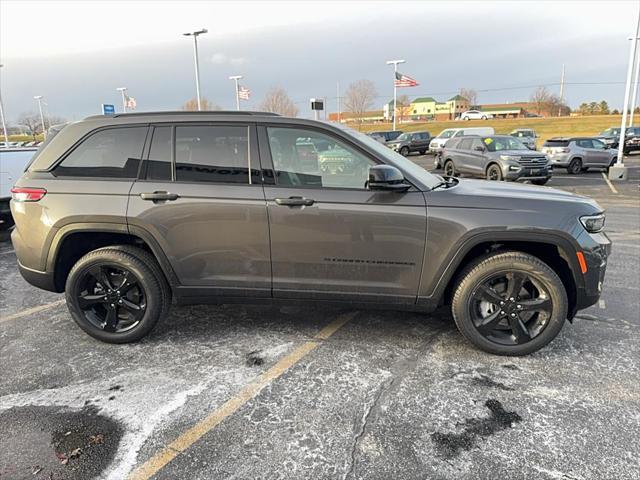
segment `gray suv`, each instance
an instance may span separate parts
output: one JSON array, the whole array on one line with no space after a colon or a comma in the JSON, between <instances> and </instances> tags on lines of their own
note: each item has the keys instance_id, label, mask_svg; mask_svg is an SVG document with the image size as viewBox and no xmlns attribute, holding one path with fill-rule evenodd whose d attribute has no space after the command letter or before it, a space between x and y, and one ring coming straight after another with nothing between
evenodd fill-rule
<instances>
[{"instance_id":1,"label":"gray suv","mask_svg":"<svg viewBox=\"0 0 640 480\"><path fill-rule=\"evenodd\" d=\"M482 137L474 136L465 136L453 139L448 141L442 153L445 175L454 176L463 173L483 177L489 180L504 180L521 181L528 180L537 185L544 185L552 177L552 169L546 156L539 152L530 150L517 138L504 135Z\"/></svg>"},{"instance_id":2,"label":"gray suv","mask_svg":"<svg viewBox=\"0 0 640 480\"><path fill-rule=\"evenodd\" d=\"M255 303L278 304L307 302L428 312L450 303L456 325L468 340L484 351L506 355L524 355L545 346L578 311L598 302L611 244L603 230L605 214L597 202L562 191L441 177L430 173L367 136L339 125L251 112L166 112L95 116L69 124L51 136L13 188L11 207L16 226L11 235L22 275L31 284L50 291L64 292L71 317L87 334L109 343L135 342L148 334L174 303Z\"/></svg>"},{"instance_id":3,"label":"gray suv","mask_svg":"<svg viewBox=\"0 0 640 480\"><path fill-rule=\"evenodd\" d=\"M584 137L579 138L553 138L546 141L543 146L542 152L548 155L554 167L565 167L570 174L579 174L586 171L590 168L608 169L614 163L617 156L617 151L612 149L600 140L596 138Z\"/></svg>"},{"instance_id":4,"label":"gray suv","mask_svg":"<svg viewBox=\"0 0 640 480\"><path fill-rule=\"evenodd\" d=\"M431 138L430 132L423 131L425 132L407 132L400 135L394 140L386 142L388 147L406 157L411 153L418 152L423 155L428 151Z\"/></svg>"}]
</instances>

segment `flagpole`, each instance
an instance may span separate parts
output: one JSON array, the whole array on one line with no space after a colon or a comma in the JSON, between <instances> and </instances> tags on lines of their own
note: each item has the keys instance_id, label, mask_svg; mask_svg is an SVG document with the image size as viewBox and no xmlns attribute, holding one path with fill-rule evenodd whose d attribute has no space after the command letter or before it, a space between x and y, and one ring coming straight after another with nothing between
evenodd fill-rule
<instances>
[{"instance_id":1,"label":"flagpole","mask_svg":"<svg viewBox=\"0 0 640 480\"><path fill-rule=\"evenodd\" d=\"M121 93L122 100L123 106L123 112L126 113L127 111L126 102L125 91L128 89L125 87L120 87L115 90L122 92Z\"/></svg>"},{"instance_id":2,"label":"flagpole","mask_svg":"<svg viewBox=\"0 0 640 480\"><path fill-rule=\"evenodd\" d=\"M385 62L389 65L394 64L394 74L393 78L394 84L393 110L393 131L396 127L397 93L396 79L397 69L397 65L401 63L405 63L405 60L392 60Z\"/></svg>"},{"instance_id":3,"label":"flagpole","mask_svg":"<svg viewBox=\"0 0 640 480\"><path fill-rule=\"evenodd\" d=\"M239 93L239 85L238 81L244 77L240 75L235 75L237 76L230 76L229 78L230 80L234 80L235 84L236 102L236 106L238 111L240 110Z\"/></svg>"}]
</instances>

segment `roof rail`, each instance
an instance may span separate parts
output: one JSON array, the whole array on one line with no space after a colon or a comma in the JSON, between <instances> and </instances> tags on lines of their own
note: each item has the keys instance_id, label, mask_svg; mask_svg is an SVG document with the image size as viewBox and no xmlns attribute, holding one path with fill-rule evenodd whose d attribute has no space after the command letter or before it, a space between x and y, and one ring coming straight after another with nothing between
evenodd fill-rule
<instances>
[{"instance_id":1,"label":"roof rail","mask_svg":"<svg viewBox=\"0 0 640 480\"><path fill-rule=\"evenodd\" d=\"M109 117L115 118L126 117L151 116L178 115L192 116L195 115L236 115L240 116L244 115L255 116L280 116L279 114L270 112L248 111L239 111L235 110L227 111L222 110L210 111L190 111L180 110L178 111L155 111L137 112L117 113L113 115L94 115L84 118L87 119Z\"/></svg>"}]
</instances>

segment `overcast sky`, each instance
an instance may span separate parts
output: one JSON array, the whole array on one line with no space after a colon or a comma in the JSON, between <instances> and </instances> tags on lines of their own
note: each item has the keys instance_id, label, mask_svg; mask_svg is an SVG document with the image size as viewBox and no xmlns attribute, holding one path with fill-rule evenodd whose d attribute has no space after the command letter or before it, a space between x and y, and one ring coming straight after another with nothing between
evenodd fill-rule
<instances>
[{"instance_id":1,"label":"overcast sky","mask_svg":"<svg viewBox=\"0 0 640 480\"><path fill-rule=\"evenodd\" d=\"M101 103L113 103L121 109L117 87L127 87L142 111L176 109L195 94L192 41L180 33L205 27L210 31L199 40L202 95L225 108L235 108L234 88L229 75L244 75L243 84L252 90L251 101L241 103L244 108L256 108L271 86L283 87L298 105L302 116L309 116L308 98L327 97L330 112L336 109L337 81L343 93L349 83L364 78L374 81L379 95L376 109L391 98L393 90L392 70L384 61L400 57L408 61L400 69L418 80L421 86L399 90L413 97L427 95L443 101L463 87L478 89L481 104L527 100L537 85L546 85L557 94L562 63L566 63L566 99L573 108L583 101L607 100L613 108L622 106L629 45L638 13L639 1L459 1L421 2L327 1L323 2L101 1L49 1L43 2L0 0L0 86L8 119L14 121L23 112L36 110L34 95L44 95L50 114L75 119L100 112Z\"/></svg>"}]
</instances>

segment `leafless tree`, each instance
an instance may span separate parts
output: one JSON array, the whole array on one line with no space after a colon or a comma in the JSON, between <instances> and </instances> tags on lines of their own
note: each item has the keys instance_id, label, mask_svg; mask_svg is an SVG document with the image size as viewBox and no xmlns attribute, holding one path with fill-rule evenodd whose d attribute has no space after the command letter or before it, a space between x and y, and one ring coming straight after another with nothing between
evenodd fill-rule
<instances>
[{"instance_id":1,"label":"leafless tree","mask_svg":"<svg viewBox=\"0 0 640 480\"><path fill-rule=\"evenodd\" d=\"M221 107L205 98L201 98L201 109L204 111L210 111L221 110ZM181 106L181 110L194 111L198 111L197 104L197 98L194 97L186 102Z\"/></svg>"},{"instance_id":2,"label":"leafless tree","mask_svg":"<svg viewBox=\"0 0 640 480\"><path fill-rule=\"evenodd\" d=\"M404 121L406 117L410 115L410 109L411 101L407 95L402 95L397 98L397 113L401 124Z\"/></svg>"},{"instance_id":3,"label":"leafless tree","mask_svg":"<svg viewBox=\"0 0 640 480\"><path fill-rule=\"evenodd\" d=\"M363 79L349 85L345 93L345 102L344 102L346 110L351 113L360 126L362 119L365 113L366 112L371 109L377 96L377 92L375 86L371 81Z\"/></svg>"},{"instance_id":4,"label":"leafless tree","mask_svg":"<svg viewBox=\"0 0 640 480\"><path fill-rule=\"evenodd\" d=\"M459 95L465 98L469 103L470 107L478 105L478 95L477 91L472 89L466 88L461 88L459 92Z\"/></svg>"},{"instance_id":5,"label":"leafless tree","mask_svg":"<svg viewBox=\"0 0 640 480\"><path fill-rule=\"evenodd\" d=\"M23 112L18 119L18 124L25 129L27 134L32 136L35 142L37 136L43 133L42 122L39 113L33 112ZM47 129L52 126L66 122L64 118L56 116L45 116L45 128Z\"/></svg>"},{"instance_id":6,"label":"leafless tree","mask_svg":"<svg viewBox=\"0 0 640 480\"><path fill-rule=\"evenodd\" d=\"M551 93L546 87L542 86L537 88L531 96L530 101L535 105L536 113L540 115L544 113L549 116L557 116L569 114L570 110L561 100L558 95Z\"/></svg>"},{"instance_id":7,"label":"leafless tree","mask_svg":"<svg viewBox=\"0 0 640 480\"><path fill-rule=\"evenodd\" d=\"M283 88L273 87L267 93L259 108L262 111L276 113L284 116L295 117L298 115L298 109Z\"/></svg>"}]
</instances>

